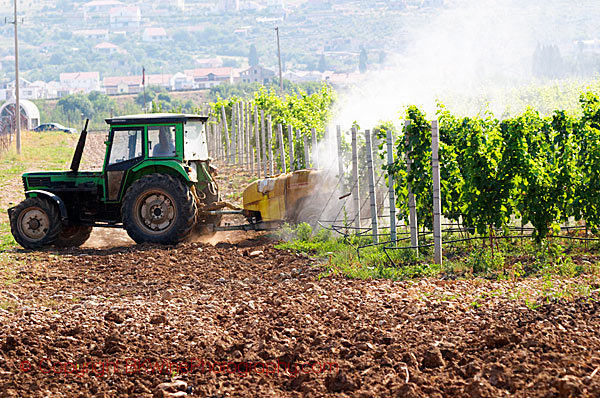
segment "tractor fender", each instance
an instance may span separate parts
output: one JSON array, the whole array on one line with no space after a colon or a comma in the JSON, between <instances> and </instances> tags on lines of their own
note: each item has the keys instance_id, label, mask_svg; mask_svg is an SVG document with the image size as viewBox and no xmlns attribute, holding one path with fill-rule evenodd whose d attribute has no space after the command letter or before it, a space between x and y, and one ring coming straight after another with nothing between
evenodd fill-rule
<instances>
[{"instance_id":1,"label":"tractor fender","mask_svg":"<svg viewBox=\"0 0 600 398\"><path fill-rule=\"evenodd\" d=\"M129 187L130 187L132 183L138 180L146 174L161 173L168 174L175 178L180 179L184 184L188 185L192 184L189 176L187 172L179 162L167 160L168 161L152 161L150 162L146 161L132 168L128 174L124 183L122 196Z\"/></svg>"},{"instance_id":2,"label":"tractor fender","mask_svg":"<svg viewBox=\"0 0 600 398\"><path fill-rule=\"evenodd\" d=\"M160 172L169 174L175 177L181 178L188 183L191 182L190 176L179 161L163 160L161 161L146 161L137 165L131 169L132 175L138 178L146 174L155 173L160 173Z\"/></svg>"},{"instance_id":3,"label":"tractor fender","mask_svg":"<svg viewBox=\"0 0 600 398\"><path fill-rule=\"evenodd\" d=\"M25 197L45 196L54 201L57 205L59 209L61 217L63 221L68 219L67 209L65 203L60 197L53 193L47 191L41 190L32 190L25 192Z\"/></svg>"}]
</instances>

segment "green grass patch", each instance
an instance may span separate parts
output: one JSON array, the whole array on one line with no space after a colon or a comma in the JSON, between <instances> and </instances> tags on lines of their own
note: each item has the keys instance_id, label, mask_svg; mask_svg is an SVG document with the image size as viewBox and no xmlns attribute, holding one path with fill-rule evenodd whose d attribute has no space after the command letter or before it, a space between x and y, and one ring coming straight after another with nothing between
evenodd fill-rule
<instances>
[{"instance_id":1,"label":"green grass patch","mask_svg":"<svg viewBox=\"0 0 600 398\"><path fill-rule=\"evenodd\" d=\"M17 246L17 244L14 239L10 231L10 224L7 222L0 222L0 256L4 252L13 248Z\"/></svg>"},{"instance_id":2,"label":"green grass patch","mask_svg":"<svg viewBox=\"0 0 600 398\"><path fill-rule=\"evenodd\" d=\"M80 134L70 134L62 132L47 132L39 133L27 131L22 131L22 154L17 154L14 146L8 151L0 155L0 184L3 184L13 179L17 178L23 173L30 170L64 170L68 166L73 154L75 144Z\"/></svg>"},{"instance_id":3,"label":"green grass patch","mask_svg":"<svg viewBox=\"0 0 600 398\"><path fill-rule=\"evenodd\" d=\"M18 276L18 268L22 266L23 262L10 253L0 251L0 285L8 286L19 282L20 278Z\"/></svg>"},{"instance_id":4,"label":"green grass patch","mask_svg":"<svg viewBox=\"0 0 600 398\"><path fill-rule=\"evenodd\" d=\"M13 312L16 310L17 306L15 302L7 300L8 301L0 301L0 308L7 311L12 312Z\"/></svg>"},{"instance_id":5,"label":"green grass patch","mask_svg":"<svg viewBox=\"0 0 600 398\"><path fill-rule=\"evenodd\" d=\"M369 244L371 240L370 236L356 236L342 237L327 229L322 229L315 233L307 223L302 223L294 228L288 225L284 226L279 236L285 241L275 246L279 249L297 251L325 259L321 265L325 268L320 276L341 275L352 278L367 279L384 279L402 280L430 276L435 276L451 270L439 265L423 262L409 250L396 250L385 253L381 246L362 248L359 252L357 249L361 246ZM391 267L388 255L397 263L404 263L403 267Z\"/></svg>"},{"instance_id":6,"label":"green grass patch","mask_svg":"<svg viewBox=\"0 0 600 398\"><path fill-rule=\"evenodd\" d=\"M444 247L444 257L443 265L434 264L432 260L432 248L421 249L418 256L412 249L383 249L388 244L359 248L371 242L371 236L352 236L344 237L326 229L322 229L316 232L306 223L302 223L295 227L284 226L278 237L285 241L275 247L305 253L322 259L323 272L322 276L339 275L351 278L404 280L428 277L442 277L446 279L469 278L481 278L495 280L515 280L531 276L550 280L579 277L583 275L600 275L600 245L596 243L584 243L576 241L561 242L550 239L537 244L531 239L513 240L498 240L494 245L466 242ZM548 295L561 296L575 296L574 292L561 291L557 293L548 285ZM590 290L589 285L583 285L574 290L585 292Z\"/></svg>"}]
</instances>

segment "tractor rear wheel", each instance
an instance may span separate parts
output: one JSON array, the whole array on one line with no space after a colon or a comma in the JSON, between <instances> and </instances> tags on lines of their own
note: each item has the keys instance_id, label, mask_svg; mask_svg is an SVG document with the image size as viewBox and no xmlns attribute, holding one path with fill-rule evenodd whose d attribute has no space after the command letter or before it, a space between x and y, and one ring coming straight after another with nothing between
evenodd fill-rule
<instances>
[{"instance_id":1,"label":"tractor rear wheel","mask_svg":"<svg viewBox=\"0 0 600 398\"><path fill-rule=\"evenodd\" d=\"M85 243L89 238L92 231L92 227L85 225L68 225L63 227L57 238L54 243L55 246L60 247L78 247Z\"/></svg>"},{"instance_id":2,"label":"tractor rear wheel","mask_svg":"<svg viewBox=\"0 0 600 398\"><path fill-rule=\"evenodd\" d=\"M36 249L53 244L57 238L61 230L61 222L57 206L48 199L43 197L32 197L24 200L10 212L10 216L11 232L16 242L26 249Z\"/></svg>"},{"instance_id":3,"label":"tractor rear wheel","mask_svg":"<svg viewBox=\"0 0 600 398\"><path fill-rule=\"evenodd\" d=\"M163 244L177 244L188 237L194 225L196 216L196 204L190 188L177 179L167 174L151 174L142 177L128 188L122 204L122 218L124 226L131 238L137 243L149 242Z\"/></svg>"}]
</instances>

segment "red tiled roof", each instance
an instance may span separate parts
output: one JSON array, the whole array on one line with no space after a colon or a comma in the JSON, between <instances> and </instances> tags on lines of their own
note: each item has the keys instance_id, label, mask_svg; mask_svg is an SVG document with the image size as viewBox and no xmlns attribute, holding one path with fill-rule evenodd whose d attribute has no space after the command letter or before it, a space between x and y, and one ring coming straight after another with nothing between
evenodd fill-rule
<instances>
[{"instance_id":1,"label":"red tiled roof","mask_svg":"<svg viewBox=\"0 0 600 398\"><path fill-rule=\"evenodd\" d=\"M142 75L135 75L133 76L119 76L105 77L103 80L103 86L116 86L120 84L135 85L141 85L142 81ZM152 85L169 84L172 75L166 74L146 74L146 85Z\"/></svg>"},{"instance_id":2,"label":"red tiled roof","mask_svg":"<svg viewBox=\"0 0 600 398\"><path fill-rule=\"evenodd\" d=\"M203 77L208 75L212 73L217 76L225 76L229 77L232 73L232 67L220 67L218 68L200 68L188 70L183 71L185 74L192 77Z\"/></svg>"},{"instance_id":3,"label":"red tiled roof","mask_svg":"<svg viewBox=\"0 0 600 398\"><path fill-rule=\"evenodd\" d=\"M60 79L61 81L66 80L79 80L98 79L99 81L99 72L76 72L72 73L61 73L60 75Z\"/></svg>"}]
</instances>

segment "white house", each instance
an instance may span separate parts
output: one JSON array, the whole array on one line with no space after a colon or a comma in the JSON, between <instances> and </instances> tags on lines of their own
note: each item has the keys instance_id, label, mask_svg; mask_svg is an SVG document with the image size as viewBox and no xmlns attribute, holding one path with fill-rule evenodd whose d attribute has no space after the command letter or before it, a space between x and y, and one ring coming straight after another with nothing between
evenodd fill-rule
<instances>
[{"instance_id":1,"label":"white house","mask_svg":"<svg viewBox=\"0 0 600 398\"><path fill-rule=\"evenodd\" d=\"M38 99L57 98L58 95L57 86L53 84L39 80L31 83L31 88L36 91L36 96L29 99Z\"/></svg>"},{"instance_id":2,"label":"white house","mask_svg":"<svg viewBox=\"0 0 600 398\"><path fill-rule=\"evenodd\" d=\"M143 90L142 79L142 75L135 75L133 76L119 76L105 77L103 80L103 87L107 94L122 94L126 93L133 94L141 92ZM171 84L172 76L167 74L145 74L145 86L151 86L155 85L164 87L170 90Z\"/></svg>"},{"instance_id":3,"label":"white house","mask_svg":"<svg viewBox=\"0 0 600 398\"><path fill-rule=\"evenodd\" d=\"M23 78L19 78L20 85L19 83L20 98L29 100L49 98L56 98L56 91L52 92L51 87L46 83L41 81L31 82ZM15 82L14 80L5 84L0 90L0 100L14 100L15 96Z\"/></svg>"},{"instance_id":4,"label":"white house","mask_svg":"<svg viewBox=\"0 0 600 398\"><path fill-rule=\"evenodd\" d=\"M249 83L256 82L263 84L267 83L275 76L275 72L270 69L264 67L257 65L259 66L252 66L244 71L240 72L239 80L243 82Z\"/></svg>"},{"instance_id":5,"label":"white house","mask_svg":"<svg viewBox=\"0 0 600 398\"><path fill-rule=\"evenodd\" d=\"M142 40L146 42L159 42L167 39L168 37L166 32L164 28L160 27L158 28L145 28L142 34Z\"/></svg>"},{"instance_id":6,"label":"white house","mask_svg":"<svg viewBox=\"0 0 600 398\"><path fill-rule=\"evenodd\" d=\"M233 83L233 69L230 67L222 67L218 68L200 68L189 70L185 70L184 73L192 79L194 83L194 87L200 89L207 89L223 83Z\"/></svg>"},{"instance_id":7,"label":"white house","mask_svg":"<svg viewBox=\"0 0 600 398\"><path fill-rule=\"evenodd\" d=\"M85 3L81 6L86 14L108 14L112 8L113 8L125 5L121 1L115 0L95 0Z\"/></svg>"},{"instance_id":8,"label":"white house","mask_svg":"<svg viewBox=\"0 0 600 398\"><path fill-rule=\"evenodd\" d=\"M141 12L138 6L130 5L128 6L116 7L111 9L109 13L110 25L112 29L137 29L140 27L141 17Z\"/></svg>"},{"instance_id":9,"label":"white house","mask_svg":"<svg viewBox=\"0 0 600 398\"><path fill-rule=\"evenodd\" d=\"M312 82L314 81L319 82L325 80L325 74L317 71L287 71L283 73L283 78L290 81L295 83L306 82Z\"/></svg>"},{"instance_id":10,"label":"white house","mask_svg":"<svg viewBox=\"0 0 600 398\"><path fill-rule=\"evenodd\" d=\"M170 84L170 88L172 91L190 89L194 88L194 83L193 78L183 73L179 72L171 77Z\"/></svg>"},{"instance_id":11,"label":"white house","mask_svg":"<svg viewBox=\"0 0 600 398\"><path fill-rule=\"evenodd\" d=\"M61 73L60 76L61 92L69 91L69 93L82 92L87 93L96 90L100 90L100 85L99 72L76 72L72 73Z\"/></svg>"}]
</instances>

